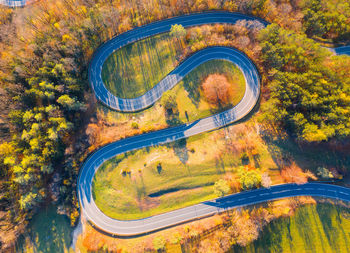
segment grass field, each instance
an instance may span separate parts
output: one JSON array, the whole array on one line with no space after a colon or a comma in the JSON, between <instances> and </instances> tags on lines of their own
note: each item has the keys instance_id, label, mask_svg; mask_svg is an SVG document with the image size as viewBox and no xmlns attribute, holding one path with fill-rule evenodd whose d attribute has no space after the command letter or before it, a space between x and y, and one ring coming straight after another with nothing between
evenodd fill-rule
<instances>
[{"instance_id":1,"label":"grass field","mask_svg":"<svg viewBox=\"0 0 350 253\"><path fill-rule=\"evenodd\" d=\"M297 253L310 252L324 253L337 252L350 252L350 209L330 204L319 204L315 205L310 205L299 208L294 216L286 218L282 218L275 221L268 225L263 231L259 239L251 244L244 248L234 248L231 252L293 252Z\"/></svg>"},{"instance_id":2,"label":"grass field","mask_svg":"<svg viewBox=\"0 0 350 253\"><path fill-rule=\"evenodd\" d=\"M106 215L119 219L138 219L165 212L215 198L213 184L219 179L236 172L236 168L243 164L240 155L228 150L227 147L230 137L242 134L237 129L242 126L234 126L229 129L223 129L195 136L179 143L139 150L107 161L96 173L93 183L93 194L97 205ZM277 171L273 161L265 146L260 143L256 146L261 158L260 166L262 170L268 171L274 183L280 183L279 169ZM130 170L130 174L121 174L123 170ZM156 168L160 162L162 168ZM241 132L249 132L243 128Z\"/></svg>"},{"instance_id":3,"label":"grass field","mask_svg":"<svg viewBox=\"0 0 350 253\"><path fill-rule=\"evenodd\" d=\"M140 96L150 89L175 68L177 63L176 58L177 54L182 51L181 43L176 43L169 33L162 34L141 40L135 43L130 44L114 52L104 63L102 71L102 79L109 90L118 97L125 98L132 98Z\"/></svg>"}]
</instances>

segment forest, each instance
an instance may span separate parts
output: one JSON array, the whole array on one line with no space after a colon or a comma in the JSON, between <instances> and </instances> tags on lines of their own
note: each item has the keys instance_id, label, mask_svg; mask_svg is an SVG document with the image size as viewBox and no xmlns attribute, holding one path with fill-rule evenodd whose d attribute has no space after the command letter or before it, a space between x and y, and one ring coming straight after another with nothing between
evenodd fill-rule
<instances>
[{"instance_id":1,"label":"forest","mask_svg":"<svg viewBox=\"0 0 350 253\"><path fill-rule=\"evenodd\" d=\"M8 228L8 242L14 241L24 231L28 221L42 205L48 202L61 203L69 217L74 226L79 216L79 207L76 191L76 182L80 166L88 154L89 146L85 129L95 109L93 96L88 83L87 68L94 51L105 41L136 26L181 14L209 10L225 10L253 15L274 23L258 32L257 41L252 41L255 37L246 29L241 31L241 36L255 43L256 47L247 52L262 73L263 88L260 121L267 129L279 132L285 132L301 145L322 143L343 146L349 142L350 130L350 57L334 57L324 46L346 45L350 40L350 2L341 0L302 0L292 1L276 0L150 0L58 0L54 1L40 1L23 9L10 9L0 6L0 94L2 101L0 105L0 175L0 204L2 216L1 226ZM193 52L203 47L203 42L196 40L188 51ZM232 29L226 27L222 32L229 40ZM234 46L244 48L244 40Z\"/></svg>"}]
</instances>

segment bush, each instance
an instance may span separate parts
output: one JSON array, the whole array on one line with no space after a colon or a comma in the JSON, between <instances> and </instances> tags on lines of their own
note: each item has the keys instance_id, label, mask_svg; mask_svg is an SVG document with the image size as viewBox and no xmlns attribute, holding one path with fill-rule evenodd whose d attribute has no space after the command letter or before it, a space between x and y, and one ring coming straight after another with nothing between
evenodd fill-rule
<instances>
[{"instance_id":1,"label":"bush","mask_svg":"<svg viewBox=\"0 0 350 253\"><path fill-rule=\"evenodd\" d=\"M329 179L334 178L334 177L331 171L324 167L319 167L317 168L317 172L316 174L320 177L324 179Z\"/></svg>"},{"instance_id":2,"label":"bush","mask_svg":"<svg viewBox=\"0 0 350 253\"><path fill-rule=\"evenodd\" d=\"M159 251L160 250L161 250L165 249L166 243L166 241L163 236L158 236L154 238L153 241L153 245L155 249Z\"/></svg>"},{"instance_id":3,"label":"bush","mask_svg":"<svg viewBox=\"0 0 350 253\"><path fill-rule=\"evenodd\" d=\"M131 125L132 129L138 129L139 127L138 123L136 122L132 122Z\"/></svg>"},{"instance_id":4,"label":"bush","mask_svg":"<svg viewBox=\"0 0 350 253\"><path fill-rule=\"evenodd\" d=\"M230 188L226 180L221 179L216 182L215 181L214 187L214 191L217 196L222 197L230 192Z\"/></svg>"},{"instance_id":5,"label":"bush","mask_svg":"<svg viewBox=\"0 0 350 253\"><path fill-rule=\"evenodd\" d=\"M173 110L177 108L176 95L174 92L174 91L171 90L163 94L162 98L161 99L161 105L167 110L173 109L171 110Z\"/></svg>"},{"instance_id":6,"label":"bush","mask_svg":"<svg viewBox=\"0 0 350 253\"><path fill-rule=\"evenodd\" d=\"M262 176L259 170L255 169L249 170L247 168L241 167L238 170L239 178L242 189L247 190L255 188L257 188L261 185L262 177Z\"/></svg>"}]
</instances>

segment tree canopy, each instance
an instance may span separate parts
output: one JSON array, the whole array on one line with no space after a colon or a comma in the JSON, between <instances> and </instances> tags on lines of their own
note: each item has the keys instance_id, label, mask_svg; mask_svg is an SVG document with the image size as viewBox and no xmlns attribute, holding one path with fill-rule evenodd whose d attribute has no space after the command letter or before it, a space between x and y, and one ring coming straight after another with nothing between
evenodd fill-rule
<instances>
[{"instance_id":1,"label":"tree canopy","mask_svg":"<svg viewBox=\"0 0 350 253\"><path fill-rule=\"evenodd\" d=\"M175 37L179 39L182 39L184 36L185 38L186 32L185 28L181 25L177 24L171 26L170 35Z\"/></svg>"},{"instance_id":2,"label":"tree canopy","mask_svg":"<svg viewBox=\"0 0 350 253\"><path fill-rule=\"evenodd\" d=\"M345 74L350 72L350 61L349 57L339 57L332 56L328 50L323 48L318 44L302 35L296 34L280 28L276 25L271 25L261 32L260 37L262 45L262 57L264 61L265 67L273 80L270 84L271 94L271 98L264 107L266 119L270 120L285 128L292 134L302 141L313 142L326 141L332 139L341 139L350 136L350 76Z\"/></svg>"}]
</instances>

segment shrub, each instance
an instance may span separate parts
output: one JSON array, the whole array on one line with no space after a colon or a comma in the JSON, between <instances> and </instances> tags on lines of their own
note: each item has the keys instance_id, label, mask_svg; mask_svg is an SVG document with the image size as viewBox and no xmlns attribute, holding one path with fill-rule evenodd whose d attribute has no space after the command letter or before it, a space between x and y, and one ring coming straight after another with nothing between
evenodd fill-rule
<instances>
[{"instance_id":1,"label":"shrub","mask_svg":"<svg viewBox=\"0 0 350 253\"><path fill-rule=\"evenodd\" d=\"M214 187L214 191L217 196L222 197L227 194L229 193L230 189L230 188L226 180L221 179L216 182L215 181Z\"/></svg>"},{"instance_id":2,"label":"shrub","mask_svg":"<svg viewBox=\"0 0 350 253\"><path fill-rule=\"evenodd\" d=\"M133 129L138 129L139 127L138 123L137 122L133 122L132 121L131 126Z\"/></svg>"},{"instance_id":3,"label":"shrub","mask_svg":"<svg viewBox=\"0 0 350 253\"><path fill-rule=\"evenodd\" d=\"M262 177L260 171L256 169L252 170L247 170L246 168L242 167L240 167L238 171L240 183L242 187L242 189L247 190L259 187L261 185Z\"/></svg>"},{"instance_id":4,"label":"shrub","mask_svg":"<svg viewBox=\"0 0 350 253\"><path fill-rule=\"evenodd\" d=\"M153 240L153 245L155 249L159 251L160 250L161 250L165 249L166 243L166 241L163 236L156 236Z\"/></svg>"}]
</instances>

